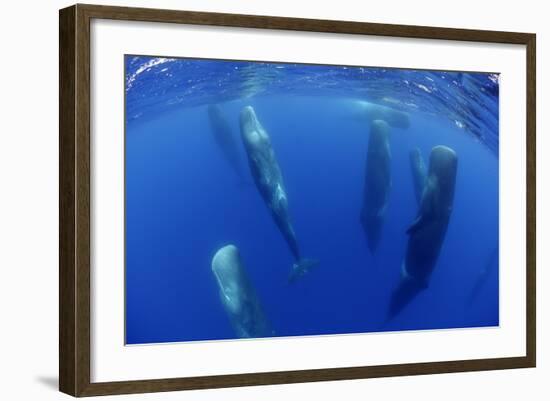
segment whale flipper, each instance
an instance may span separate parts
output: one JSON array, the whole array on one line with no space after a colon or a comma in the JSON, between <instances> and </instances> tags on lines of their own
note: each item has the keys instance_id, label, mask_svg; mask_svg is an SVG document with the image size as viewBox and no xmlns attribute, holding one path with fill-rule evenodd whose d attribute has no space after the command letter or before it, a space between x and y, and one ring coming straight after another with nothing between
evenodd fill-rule
<instances>
[{"instance_id":1,"label":"whale flipper","mask_svg":"<svg viewBox=\"0 0 550 401\"><path fill-rule=\"evenodd\" d=\"M423 224L422 216L418 216L414 222L407 228L406 233L408 235L410 235L417 231Z\"/></svg>"},{"instance_id":2,"label":"whale flipper","mask_svg":"<svg viewBox=\"0 0 550 401\"><path fill-rule=\"evenodd\" d=\"M423 214L420 214L416 219L407 229L405 234L411 235L430 224L434 219L429 216L427 216Z\"/></svg>"},{"instance_id":3,"label":"whale flipper","mask_svg":"<svg viewBox=\"0 0 550 401\"><path fill-rule=\"evenodd\" d=\"M300 261L293 263L293 267L288 279L289 283L293 283L297 279L308 273L311 268L317 266L319 263L319 261L314 259L301 259Z\"/></svg>"}]
</instances>

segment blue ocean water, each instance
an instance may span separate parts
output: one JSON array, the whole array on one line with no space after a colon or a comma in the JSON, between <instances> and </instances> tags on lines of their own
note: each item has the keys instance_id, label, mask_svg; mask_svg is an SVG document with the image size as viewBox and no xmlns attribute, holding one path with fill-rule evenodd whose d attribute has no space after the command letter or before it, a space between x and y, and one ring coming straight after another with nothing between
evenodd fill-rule
<instances>
[{"instance_id":1,"label":"blue ocean water","mask_svg":"<svg viewBox=\"0 0 550 401\"><path fill-rule=\"evenodd\" d=\"M219 287L211 266L213 255L222 247L231 243L238 248L244 267L274 336L291 336L492 326L499 325L498 240L499 227L498 74L166 58L126 55L125 205L126 209L126 344L231 339L238 337L220 297ZM406 231L418 214L408 153L417 146L428 166L431 148L442 144L455 150L458 163L453 207L443 245L428 287L417 295L400 313L388 320L388 309L392 294L400 282L408 238ZM292 224L303 256L319 260L319 265L293 283L287 282L294 258L253 181L240 133L239 114L246 105L251 105L268 135L283 176ZM409 128L390 127L390 139L392 183L377 251L370 253L360 219L363 197L370 122L357 113L357 101L365 101L409 114ZM234 143L237 166L231 163L215 134L208 110L211 105L217 105L228 125Z\"/></svg>"}]
</instances>

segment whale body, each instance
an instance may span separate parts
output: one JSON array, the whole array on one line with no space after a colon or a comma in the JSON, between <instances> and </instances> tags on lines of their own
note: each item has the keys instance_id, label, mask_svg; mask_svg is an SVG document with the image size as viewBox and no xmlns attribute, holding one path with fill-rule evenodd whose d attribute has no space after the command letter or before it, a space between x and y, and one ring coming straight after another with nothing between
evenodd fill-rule
<instances>
[{"instance_id":1,"label":"whale body","mask_svg":"<svg viewBox=\"0 0 550 401\"><path fill-rule=\"evenodd\" d=\"M247 153L251 173L257 188L272 216L277 226L289 247L295 261L288 280L293 281L304 274L318 262L312 260L302 259L294 230L292 225L288 208L288 201L281 171L272 147L270 137L259 121L254 110L251 106L245 106L241 112L240 119L241 136Z\"/></svg>"},{"instance_id":2,"label":"whale body","mask_svg":"<svg viewBox=\"0 0 550 401\"><path fill-rule=\"evenodd\" d=\"M385 121L379 120L374 120L371 125L370 132L367 155L363 200L363 204L360 216L360 220L366 235L369 248L371 252L375 251L379 243L383 224L387 208L391 186L391 156L389 140L389 126Z\"/></svg>"},{"instance_id":3,"label":"whale body","mask_svg":"<svg viewBox=\"0 0 550 401\"><path fill-rule=\"evenodd\" d=\"M222 112L220 106L216 104L208 105L208 114L213 136L224 158L237 175L242 179L245 177L243 165L243 161L241 157L241 145L235 137L228 121Z\"/></svg>"},{"instance_id":4,"label":"whale body","mask_svg":"<svg viewBox=\"0 0 550 401\"><path fill-rule=\"evenodd\" d=\"M444 146L437 146L432 149L430 156L429 169L425 184L419 209L416 219L407 231L408 239L406 254L402 266L401 280L390 301L389 319L397 314L419 293L428 287L431 275L436 265L439 254L445 238L449 221L453 207L457 167L457 156L453 150Z\"/></svg>"},{"instance_id":5,"label":"whale body","mask_svg":"<svg viewBox=\"0 0 550 401\"><path fill-rule=\"evenodd\" d=\"M273 334L269 324L262 309L254 288L250 282L242 263L238 249L233 245L227 245L218 250L213 257L211 265L212 271L217 281L219 292L221 302L229 318L236 335L240 338L265 337Z\"/></svg>"},{"instance_id":6,"label":"whale body","mask_svg":"<svg viewBox=\"0 0 550 401\"><path fill-rule=\"evenodd\" d=\"M413 185L416 199L418 204L420 205L423 191L425 186L427 175L426 167L419 148L415 148L409 153L410 160L410 164L413 181Z\"/></svg>"},{"instance_id":7,"label":"whale body","mask_svg":"<svg viewBox=\"0 0 550 401\"><path fill-rule=\"evenodd\" d=\"M354 100L352 108L357 118L364 119L371 122L377 120L383 120L392 127L396 128L407 129L410 125L410 119L408 113L386 106L377 104L362 100Z\"/></svg>"}]
</instances>

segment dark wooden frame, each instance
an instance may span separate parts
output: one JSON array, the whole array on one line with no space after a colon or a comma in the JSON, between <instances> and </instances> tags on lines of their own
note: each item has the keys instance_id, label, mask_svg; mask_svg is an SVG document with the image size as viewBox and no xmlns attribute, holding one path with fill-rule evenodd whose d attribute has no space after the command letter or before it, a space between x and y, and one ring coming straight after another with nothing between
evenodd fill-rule
<instances>
[{"instance_id":1,"label":"dark wooden frame","mask_svg":"<svg viewBox=\"0 0 550 401\"><path fill-rule=\"evenodd\" d=\"M60 10L59 19L60 96L59 111L60 136L59 207L60 238L59 325L59 390L74 396L85 396L241 386L412 375L532 367L536 366L536 269L535 265L536 239L536 130L536 34L380 24L352 22L181 11L86 5L79 4ZM90 22L92 18L236 27L400 37L517 44L526 45L527 87L527 194L526 317L526 356L517 357L372 366L227 375L202 377L91 383L90 378Z\"/></svg>"}]
</instances>

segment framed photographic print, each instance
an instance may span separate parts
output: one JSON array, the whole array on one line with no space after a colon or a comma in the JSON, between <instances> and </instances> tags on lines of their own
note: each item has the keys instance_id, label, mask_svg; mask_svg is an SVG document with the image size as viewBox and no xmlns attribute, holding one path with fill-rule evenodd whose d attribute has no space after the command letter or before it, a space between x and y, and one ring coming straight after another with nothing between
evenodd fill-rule
<instances>
[{"instance_id":1,"label":"framed photographic print","mask_svg":"<svg viewBox=\"0 0 550 401\"><path fill-rule=\"evenodd\" d=\"M84 5L76 5L60 11L60 391L76 396L84 396L530 367L535 367L535 34Z\"/></svg>"}]
</instances>

